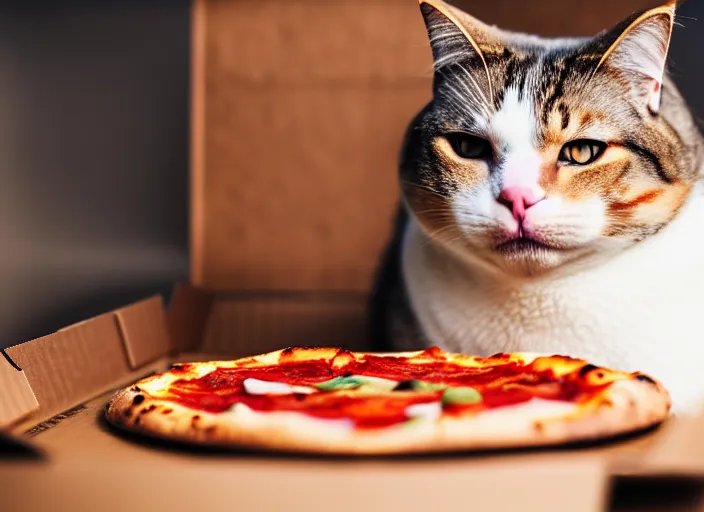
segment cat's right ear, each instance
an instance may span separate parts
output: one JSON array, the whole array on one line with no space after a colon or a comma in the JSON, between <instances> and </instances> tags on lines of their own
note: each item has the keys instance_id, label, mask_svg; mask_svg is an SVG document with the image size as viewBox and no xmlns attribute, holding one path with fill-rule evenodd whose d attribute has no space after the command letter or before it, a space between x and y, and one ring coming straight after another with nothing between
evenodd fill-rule
<instances>
[{"instance_id":1,"label":"cat's right ear","mask_svg":"<svg viewBox=\"0 0 704 512\"><path fill-rule=\"evenodd\" d=\"M427 30L434 61L435 72L441 71L444 67L456 64L466 66L476 79L481 80L483 88L489 91L492 99L491 83L487 66L480 47L482 40L492 38L486 25L440 0L419 0L420 8Z\"/></svg>"}]
</instances>

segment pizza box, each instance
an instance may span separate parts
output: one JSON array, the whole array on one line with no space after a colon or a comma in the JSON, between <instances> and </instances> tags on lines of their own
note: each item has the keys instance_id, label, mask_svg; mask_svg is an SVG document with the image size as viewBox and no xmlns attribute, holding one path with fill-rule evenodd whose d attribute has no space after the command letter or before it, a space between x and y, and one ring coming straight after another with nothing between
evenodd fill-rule
<instances>
[{"instance_id":1,"label":"pizza box","mask_svg":"<svg viewBox=\"0 0 704 512\"><path fill-rule=\"evenodd\" d=\"M653 431L605 443L538 450L517 450L445 456L366 458L285 456L240 450L227 452L192 448L125 435L110 428L102 418L103 407L114 391L175 362L238 357L294 345L333 345L366 350L364 323L366 298L378 255L389 233L397 196L394 167L404 125L430 95L429 51L416 0L238 0L197 0L193 5L192 86L191 282L176 285L169 298L154 296L1 352L0 370L0 510L191 509L311 509L360 510L366 500L376 509L432 510L463 506L486 510L695 510L704 503L704 416L672 419ZM593 33L637 8L657 2L622 0L595 0L590 15L572 16L580 1L564 0L558 13L546 2L476 1L471 11L488 21L516 29L559 35L557 15L576 33Z\"/></svg>"}]
</instances>

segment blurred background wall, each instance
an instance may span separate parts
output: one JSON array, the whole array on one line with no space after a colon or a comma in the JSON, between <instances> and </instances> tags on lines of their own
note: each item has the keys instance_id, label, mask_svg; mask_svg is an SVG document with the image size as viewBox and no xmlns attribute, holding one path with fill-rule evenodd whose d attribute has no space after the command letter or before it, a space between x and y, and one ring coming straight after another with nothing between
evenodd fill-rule
<instances>
[{"instance_id":1,"label":"blurred background wall","mask_svg":"<svg viewBox=\"0 0 704 512\"><path fill-rule=\"evenodd\" d=\"M187 207L189 28L189 4L188 0L36 1L0 2L0 347L15 344L152 293L167 290L171 281L187 278Z\"/></svg>"},{"instance_id":2,"label":"blurred background wall","mask_svg":"<svg viewBox=\"0 0 704 512\"><path fill-rule=\"evenodd\" d=\"M29 0L0 3L0 348L51 332L58 328L150 294L167 292L172 281L188 279L188 248L189 4L187 0L100 1L55 0L42 2ZM654 2L622 0L563 1L556 10L551 0L527 2L520 0L456 2L475 5L473 12L492 24L515 19L507 28L538 31L549 36L601 29L637 7ZM704 115L704 96L697 92L704 77L700 47L704 48L704 26L704 2L691 0L680 11L682 25L675 30L671 56L673 75L698 115ZM579 28L573 31L573 20L579 20Z\"/></svg>"}]
</instances>

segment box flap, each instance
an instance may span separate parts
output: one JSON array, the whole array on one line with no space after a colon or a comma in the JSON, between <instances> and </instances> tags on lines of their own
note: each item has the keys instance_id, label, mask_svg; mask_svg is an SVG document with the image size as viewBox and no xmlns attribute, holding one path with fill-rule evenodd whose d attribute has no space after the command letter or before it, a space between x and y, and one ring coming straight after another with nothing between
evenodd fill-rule
<instances>
[{"instance_id":1,"label":"box flap","mask_svg":"<svg viewBox=\"0 0 704 512\"><path fill-rule=\"evenodd\" d=\"M63 329L53 334L5 349L8 355L24 372L39 405L22 424L36 424L59 414L112 387L129 375L134 366L143 364L167 353L169 345L164 311L160 297L155 297L113 312L107 313ZM128 353L132 353L132 359L128 359Z\"/></svg>"},{"instance_id":2,"label":"box flap","mask_svg":"<svg viewBox=\"0 0 704 512\"><path fill-rule=\"evenodd\" d=\"M153 297L132 305L119 309L115 313L131 368L136 369L168 353L171 349L165 311L161 297Z\"/></svg>"},{"instance_id":3,"label":"box flap","mask_svg":"<svg viewBox=\"0 0 704 512\"><path fill-rule=\"evenodd\" d=\"M5 428L16 421L36 410L39 406L37 399L29 383L25 374L22 370L10 357L3 349L0 353L3 357L0 357L0 429Z\"/></svg>"},{"instance_id":4,"label":"box flap","mask_svg":"<svg viewBox=\"0 0 704 512\"><path fill-rule=\"evenodd\" d=\"M9 348L6 353L24 370L39 403L39 408L31 417L36 422L41 421L72 407L89 398L118 378L129 371L121 335L116 323L114 314L105 314L47 336Z\"/></svg>"}]
</instances>

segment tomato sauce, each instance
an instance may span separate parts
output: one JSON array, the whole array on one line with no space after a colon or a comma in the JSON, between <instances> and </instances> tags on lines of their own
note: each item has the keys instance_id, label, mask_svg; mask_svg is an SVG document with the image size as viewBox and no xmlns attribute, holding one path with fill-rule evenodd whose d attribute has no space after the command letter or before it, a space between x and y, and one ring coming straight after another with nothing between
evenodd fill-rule
<instances>
[{"instance_id":1,"label":"tomato sauce","mask_svg":"<svg viewBox=\"0 0 704 512\"><path fill-rule=\"evenodd\" d=\"M247 368L219 368L198 379L181 379L174 382L168 390L168 398L189 408L215 413L224 412L239 402L257 411L285 411L302 413L316 418L333 420L350 419L357 428L377 428L403 423L409 420L405 408L415 404L438 402L442 396L442 391L395 391L387 393L361 396L345 391L321 391L310 394L299 393L280 395L247 393L243 383L248 378L285 383L300 386L311 386L341 376L351 375L379 377L399 381L414 379L453 386L466 386L474 388L481 393L482 399L479 403L445 406L443 414L462 414L526 402L536 397L544 399L578 401L587 390L596 391L578 370L558 378L551 369L539 369L513 361L499 359L491 365L473 368L437 359L431 349L409 363L403 358L367 355L360 362L350 357L348 352L341 351L332 359L299 361L282 359L281 363L271 366Z\"/></svg>"}]
</instances>

